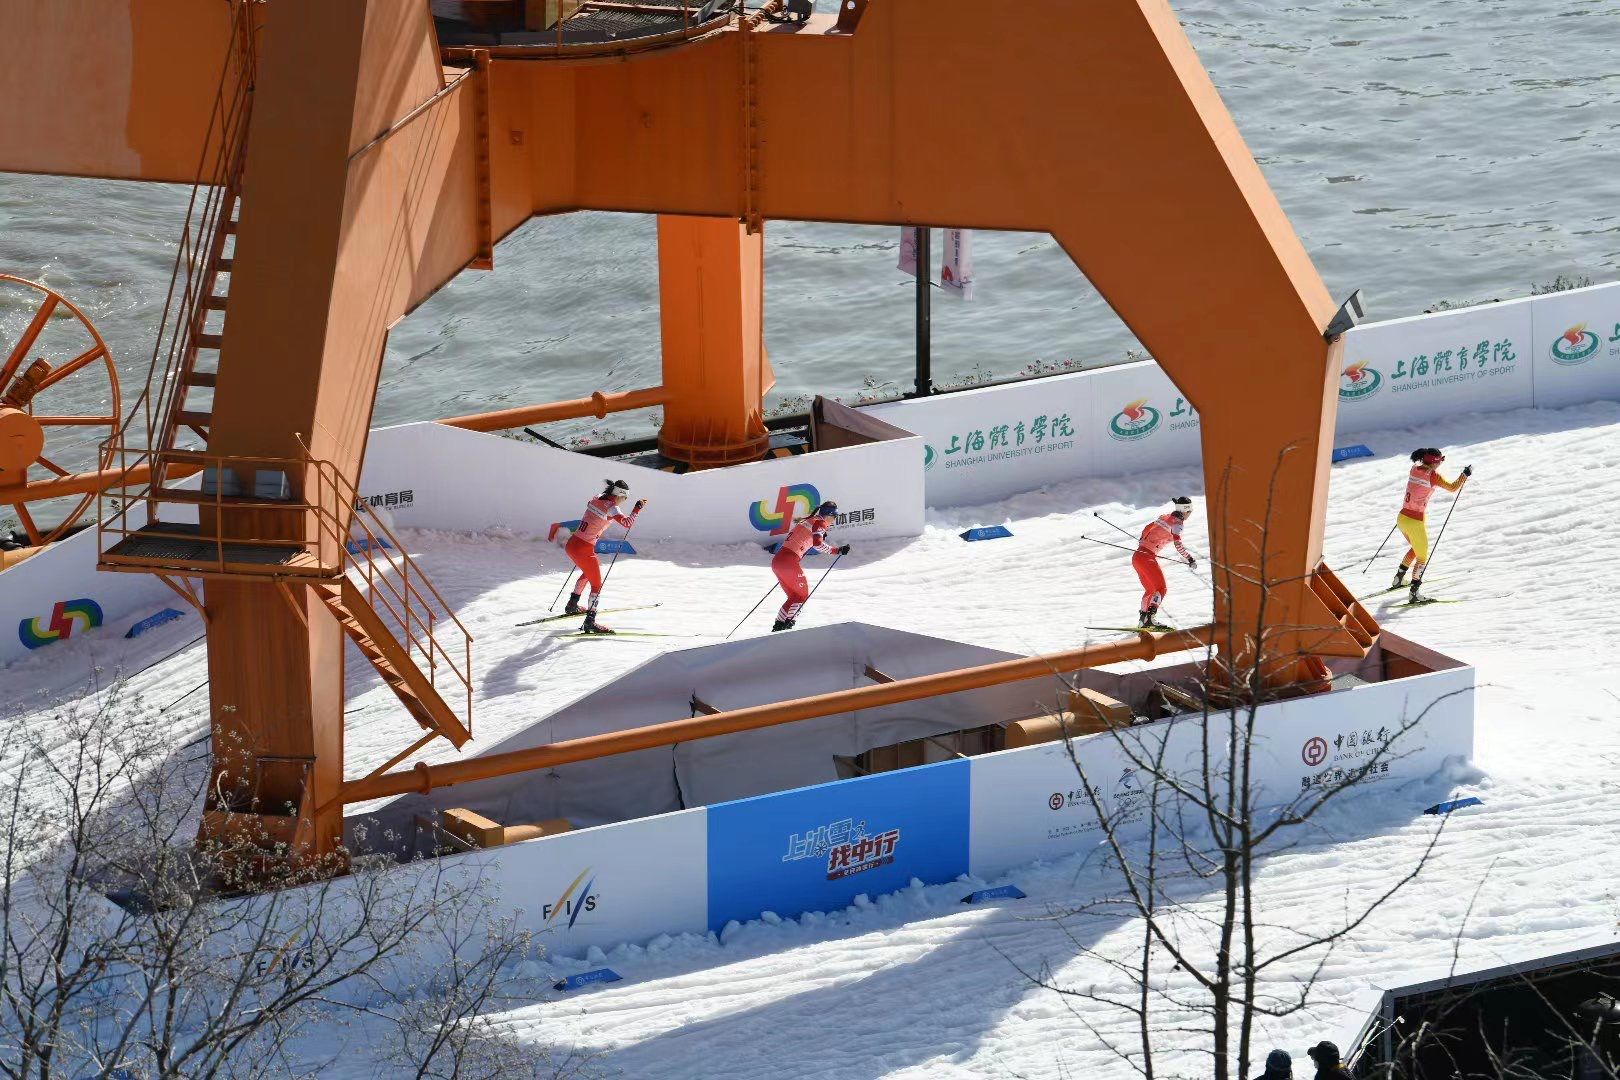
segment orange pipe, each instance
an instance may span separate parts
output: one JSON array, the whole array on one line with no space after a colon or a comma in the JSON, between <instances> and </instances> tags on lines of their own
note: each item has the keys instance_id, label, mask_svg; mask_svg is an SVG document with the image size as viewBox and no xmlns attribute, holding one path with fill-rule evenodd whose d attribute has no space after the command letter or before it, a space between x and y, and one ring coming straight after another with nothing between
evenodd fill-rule
<instances>
[{"instance_id":1,"label":"orange pipe","mask_svg":"<svg viewBox=\"0 0 1620 1080\"><path fill-rule=\"evenodd\" d=\"M75 474L23 484L0 487L0 504L11 505L54 498L100 492L116 486L131 486L149 482L151 474L151 463L141 463L124 469L114 468ZM165 471L169 479L180 479L198 472L202 466L195 463L169 461Z\"/></svg>"},{"instance_id":2,"label":"orange pipe","mask_svg":"<svg viewBox=\"0 0 1620 1080\"><path fill-rule=\"evenodd\" d=\"M464 429L487 432L516 428L526 425L593 416L599 419L613 413L661 405L669 399L664 386L615 393L595 392L589 397L499 411L440 419L439 423Z\"/></svg>"},{"instance_id":3,"label":"orange pipe","mask_svg":"<svg viewBox=\"0 0 1620 1080\"><path fill-rule=\"evenodd\" d=\"M1148 659L1210 644L1214 628L1207 626L1157 635L1144 632L1131 639L1048 655L1015 659L680 720L437 765L418 764L407 772L381 774L343 783L339 798L345 804L443 787L591 759L865 709L1073 671L1127 660Z\"/></svg>"}]
</instances>

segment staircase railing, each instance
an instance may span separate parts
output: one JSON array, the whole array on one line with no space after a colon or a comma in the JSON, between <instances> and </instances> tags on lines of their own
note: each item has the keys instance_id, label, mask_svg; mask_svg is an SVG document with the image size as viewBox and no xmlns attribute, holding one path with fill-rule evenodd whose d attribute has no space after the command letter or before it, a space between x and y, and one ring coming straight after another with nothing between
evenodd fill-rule
<instances>
[{"instance_id":1,"label":"staircase railing","mask_svg":"<svg viewBox=\"0 0 1620 1080\"><path fill-rule=\"evenodd\" d=\"M358 489L333 463L304 454L298 458L221 455L189 450L143 451L115 445L117 466L126 471L148 465L154 477L180 463L203 474L197 487L171 488L152 483L133 497L119 490L99 494L98 540L104 561L117 562L117 544L131 537L168 540L190 546L174 573L317 584L347 575L448 706L454 697L464 699L461 723L472 732L471 633L386 523L362 507ZM242 555L253 549L304 557L292 564ZM163 506L183 507L185 516L195 513L196 523L165 520ZM294 478L301 479L301 496L292 496ZM145 504L146 515L131 517L134 507Z\"/></svg>"},{"instance_id":2,"label":"staircase railing","mask_svg":"<svg viewBox=\"0 0 1620 1080\"><path fill-rule=\"evenodd\" d=\"M185 218L144 388L119 429L120 441L157 449L171 449L174 422L180 410L184 374L195 359L198 335L204 331L210 297L226 240L231 211L239 191L245 157L256 69L254 41L254 0L231 0L231 45L226 55ZM144 428L144 438L131 440L131 430L139 421Z\"/></svg>"},{"instance_id":3,"label":"staircase railing","mask_svg":"<svg viewBox=\"0 0 1620 1080\"><path fill-rule=\"evenodd\" d=\"M452 694L465 700L460 719L470 736L472 732L473 687L471 673L472 636L445 599L383 520L361 504L358 489L331 464L306 455L305 461L320 488L344 494L352 519L345 528L342 512L325 512L315 515L326 541L335 541L342 554L344 569L351 581L363 588L369 606L393 625L392 630L413 661L449 705Z\"/></svg>"}]
</instances>

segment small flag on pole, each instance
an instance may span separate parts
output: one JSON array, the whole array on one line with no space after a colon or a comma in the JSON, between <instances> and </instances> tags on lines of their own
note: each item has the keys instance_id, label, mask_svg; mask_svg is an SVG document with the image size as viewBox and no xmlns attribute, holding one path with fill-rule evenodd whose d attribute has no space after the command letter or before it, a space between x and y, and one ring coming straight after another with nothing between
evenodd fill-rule
<instances>
[{"instance_id":1,"label":"small flag on pole","mask_svg":"<svg viewBox=\"0 0 1620 1080\"><path fill-rule=\"evenodd\" d=\"M947 294L955 296L965 301L971 301L974 296L974 287L971 230L957 229L946 229L944 233L944 248L941 272L941 285Z\"/></svg>"},{"instance_id":2,"label":"small flag on pole","mask_svg":"<svg viewBox=\"0 0 1620 1080\"><path fill-rule=\"evenodd\" d=\"M919 229L912 227L902 227L902 232L899 256L897 267L901 272L910 276L916 277L918 273L918 249Z\"/></svg>"}]
</instances>

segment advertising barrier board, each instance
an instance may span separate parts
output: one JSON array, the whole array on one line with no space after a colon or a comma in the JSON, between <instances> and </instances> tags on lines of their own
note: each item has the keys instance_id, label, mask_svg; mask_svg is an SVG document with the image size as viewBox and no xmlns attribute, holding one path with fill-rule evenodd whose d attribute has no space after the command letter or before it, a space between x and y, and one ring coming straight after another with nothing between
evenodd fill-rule
<instances>
[{"instance_id":1,"label":"advertising barrier board","mask_svg":"<svg viewBox=\"0 0 1620 1080\"><path fill-rule=\"evenodd\" d=\"M1536 406L1544 408L1558 408L1602 398L1620 398L1620 284L1610 284L1544 295L1533 301L1533 339L1531 347L1534 370Z\"/></svg>"},{"instance_id":2,"label":"advertising barrier board","mask_svg":"<svg viewBox=\"0 0 1620 1080\"><path fill-rule=\"evenodd\" d=\"M1199 460L1199 425L1196 412L1156 364L1143 362L919 399L868 406L861 410L922 437L924 442L927 495L929 505L968 505L997 500L1013 493L1081 476L1117 475Z\"/></svg>"},{"instance_id":3,"label":"advertising barrier board","mask_svg":"<svg viewBox=\"0 0 1620 1080\"><path fill-rule=\"evenodd\" d=\"M730 920L748 920L768 910L790 917L812 910L828 911L846 908L858 894L879 895L906 887L913 877L930 884L952 880L967 870L969 859L969 761L958 760L714 805L708 808L709 927L718 931Z\"/></svg>"},{"instance_id":4,"label":"advertising barrier board","mask_svg":"<svg viewBox=\"0 0 1620 1080\"><path fill-rule=\"evenodd\" d=\"M805 516L821 499L835 499L841 507L838 535L842 541L918 535L923 527L922 439L905 438L681 475L428 422L380 429L371 434L360 485L361 501L386 509L400 526L477 531L500 526L543 536L556 523L578 519L586 501L600 494L605 479L622 479L631 486L631 499L650 500L635 533L637 539L725 543L752 541L765 545L785 535L793 518Z\"/></svg>"},{"instance_id":5,"label":"advertising barrier board","mask_svg":"<svg viewBox=\"0 0 1620 1080\"><path fill-rule=\"evenodd\" d=\"M1337 780L1383 746L1388 750L1363 782L1381 787L1429 778L1449 759L1472 756L1473 669L1455 668L1385 683L1366 684L1328 694L1262 706L1256 717L1256 738L1251 768L1259 806L1277 806ZM1092 801L1065 746L1054 742L972 758L971 874L988 879L1037 859L1050 860L1092 848L1104 839ZM1109 734L1089 736L1073 743L1087 780L1111 819L1128 824L1150 796L1138 763L1159 760L1160 741L1167 740L1162 759L1170 772L1197 771L1203 728L1197 718L1127 729L1122 741ZM1210 722L1213 752L1219 753L1224 725L1219 713ZM1414 816L1423 803L1413 802ZM1417 725L1401 734L1407 722Z\"/></svg>"},{"instance_id":6,"label":"advertising barrier board","mask_svg":"<svg viewBox=\"0 0 1620 1080\"><path fill-rule=\"evenodd\" d=\"M1338 432L1345 433L1372 429L1415 426L1438 417L1477 411L1504 411L1536 404L1533 385L1532 300L1523 299L1456 311L1362 325L1344 334L1344 369L1340 380Z\"/></svg>"},{"instance_id":7,"label":"advertising barrier board","mask_svg":"<svg viewBox=\"0 0 1620 1080\"><path fill-rule=\"evenodd\" d=\"M149 615L174 600L174 594L153 575L96 571L99 552L97 532L93 527L77 533L0 574L0 664L11 662L57 643L82 637L101 626L115 624L129 617ZM136 507L131 514L143 513Z\"/></svg>"}]
</instances>

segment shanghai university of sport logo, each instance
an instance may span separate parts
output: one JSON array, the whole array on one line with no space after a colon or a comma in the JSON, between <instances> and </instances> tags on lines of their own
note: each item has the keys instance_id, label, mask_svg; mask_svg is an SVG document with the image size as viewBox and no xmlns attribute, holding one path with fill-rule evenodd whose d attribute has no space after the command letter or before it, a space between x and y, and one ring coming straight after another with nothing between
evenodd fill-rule
<instances>
[{"instance_id":1,"label":"shanghai university of sport logo","mask_svg":"<svg viewBox=\"0 0 1620 1080\"><path fill-rule=\"evenodd\" d=\"M774 500L762 500L752 504L748 512L751 525L757 530L775 535L788 533L795 521L809 516L821 502L820 494L815 486L808 483L781 487Z\"/></svg>"},{"instance_id":2,"label":"shanghai university of sport logo","mask_svg":"<svg viewBox=\"0 0 1620 1080\"><path fill-rule=\"evenodd\" d=\"M1586 329L1587 324L1583 322L1564 331L1550 346L1550 357L1555 362L1569 367L1586 362L1598 351L1601 343L1598 335Z\"/></svg>"},{"instance_id":3,"label":"shanghai university of sport logo","mask_svg":"<svg viewBox=\"0 0 1620 1080\"><path fill-rule=\"evenodd\" d=\"M924 467L926 472L930 470L935 466L937 458L937 454L934 448L930 445L925 443Z\"/></svg>"},{"instance_id":4,"label":"shanghai university of sport logo","mask_svg":"<svg viewBox=\"0 0 1620 1080\"><path fill-rule=\"evenodd\" d=\"M1347 366L1342 372L1339 388L1339 400L1354 400L1369 397L1381 388L1383 377L1379 370L1368 366L1367 361L1358 361Z\"/></svg>"},{"instance_id":5,"label":"shanghai university of sport logo","mask_svg":"<svg viewBox=\"0 0 1620 1080\"><path fill-rule=\"evenodd\" d=\"M1112 418L1109 424L1109 434L1116 439L1124 441L1133 441L1145 438L1158 429L1162 419L1160 411L1147 404L1149 399L1138 399L1126 404L1124 408Z\"/></svg>"},{"instance_id":6,"label":"shanghai university of sport logo","mask_svg":"<svg viewBox=\"0 0 1620 1080\"><path fill-rule=\"evenodd\" d=\"M31 650L71 637L76 629L82 632L100 626L103 621L103 609L93 600L86 598L77 600L56 602L48 621L37 617L22 619L19 624L19 637L22 644Z\"/></svg>"}]
</instances>

